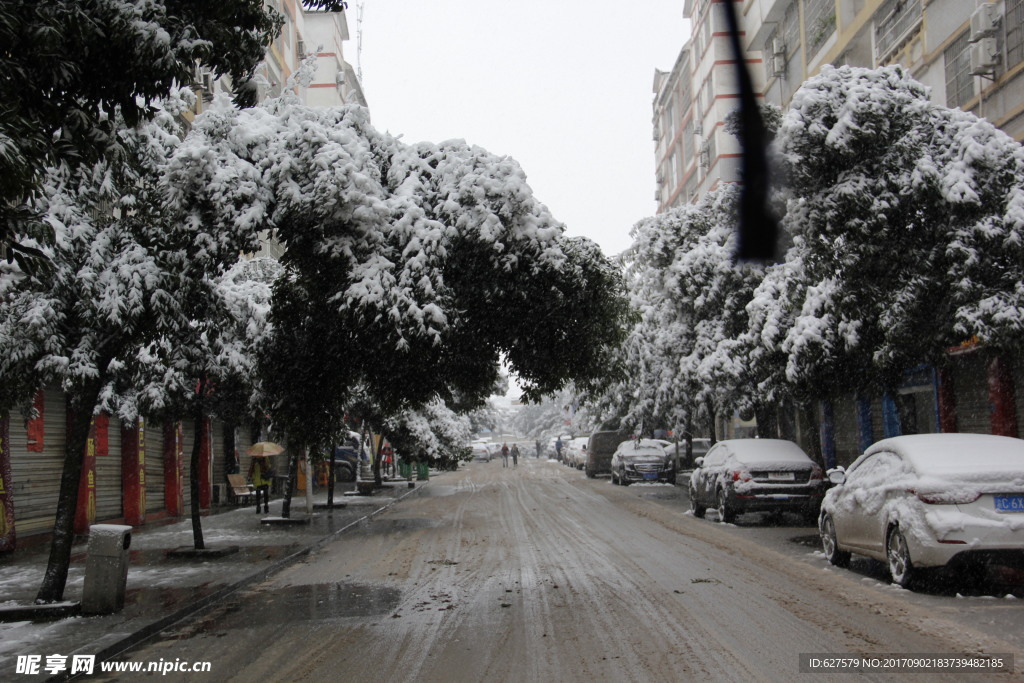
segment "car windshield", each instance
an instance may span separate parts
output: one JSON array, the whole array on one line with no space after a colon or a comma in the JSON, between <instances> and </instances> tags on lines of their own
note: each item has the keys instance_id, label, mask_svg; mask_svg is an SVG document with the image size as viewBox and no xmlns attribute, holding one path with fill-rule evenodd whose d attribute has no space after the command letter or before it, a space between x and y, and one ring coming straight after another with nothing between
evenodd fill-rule
<instances>
[{"instance_id":1,"label":"car windshield","mask_svg":"<svg viewBox=\"0 0 1024 683\"><path fill-rule=\"evenodd\" d=\"M735 458L745 463L751 464L766 463L785 463L803 465L811 464L809 457L794 443L782 440L758 439L728 442L729 449Z\"/></svg>"}]
</instances>

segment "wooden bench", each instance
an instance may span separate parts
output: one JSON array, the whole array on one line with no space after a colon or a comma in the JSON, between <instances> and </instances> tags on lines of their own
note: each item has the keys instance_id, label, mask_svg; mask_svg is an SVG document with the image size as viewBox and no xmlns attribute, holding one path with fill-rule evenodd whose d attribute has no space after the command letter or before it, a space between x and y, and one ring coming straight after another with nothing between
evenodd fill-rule
<instances>
[{"instance_id":1,"label":"wooden bench","mask_svg":"<svg viewBox=\"0 0 1024 683\"><path fill-rule=\"evenodd\" d=\"M228 474L227 479L230 486L232 496L237 504L248 502L252 502L255 494L254 487L246 481L245 475L239 474Z\"/></svg>"}]
</instances>

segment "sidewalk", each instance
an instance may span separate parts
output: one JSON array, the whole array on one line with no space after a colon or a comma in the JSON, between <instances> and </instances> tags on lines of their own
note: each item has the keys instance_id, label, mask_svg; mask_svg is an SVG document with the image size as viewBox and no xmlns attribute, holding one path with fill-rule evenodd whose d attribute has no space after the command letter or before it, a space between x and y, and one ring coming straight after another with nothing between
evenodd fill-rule
<instances>
[{"instance_id":1,"label":"sidewalk","mask_svg":"<svg viewBox=\"0 0 1024 683\"><path fill-rule=\"evenodd\" d=\"M48 655L57 654L69 657L76 654L97 655L97 660L112 658L129 647L241 587L260 581L350 528L428 484L419 481L411 490L404 480L387 485L370 496L345 496L355 485L336 485L335 502L346 506L332 510L316 508L309 524L270 527L259 520L280 515L282 499L271 501L269 514L257 514L253 505L219 509L201 520L206 547L240 546L237 553L214 559L167 558L166 551L193 544L190 518L174 523L137 527L132 533L125 609L117 614L101 616L79 616L49 621L0 622L0 680L46 680L49 676L16 675L17 655L41 655L44 666ZM31 604L40 585L48 557L49 545L0 556L0 608ZM86 543L75 545L64 599L78 603L81 597L86 559ZM307 517L304 496L292 499L292 517ZM326 505L326 491L313 495L315 505Z\"/></svg>"}]
</instances>

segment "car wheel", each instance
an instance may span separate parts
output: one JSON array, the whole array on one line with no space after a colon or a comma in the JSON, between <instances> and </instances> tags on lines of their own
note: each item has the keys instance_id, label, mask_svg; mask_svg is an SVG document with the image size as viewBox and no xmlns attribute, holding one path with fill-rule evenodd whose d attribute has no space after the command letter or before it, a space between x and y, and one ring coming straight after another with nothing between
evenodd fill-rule
<instances>
[{"instance_id":1,"label":"car wheel","mask_svg":"<svg viewBox=\"0 0 1024 683\"><path fill-rule=\"evenodd\" d=\"M342 482L354 482L356 478L354 469L350 467L342 467L338 469L338 480Z\"/></svg>"},{"instance_id":2,"label":"car wheel","mask_svg":"<svg viewBox=\"0 0 1024 683\"><path fill-rule=\"evenodd\" d=\"M614 485L618 485L619 483L618 479L614 470L612 470L610 474L612 484Z\"/></svg>"},{"instance_id":3,"label":"car wheel","mask_svg":"<svg viewBox=\"0 0 1024 683\"><path fill-rule=\"evenodd\" d=\"M689 492L690 496L690 508L694 517L701 518L705 518L706 507L698 501L695 491L691 488Z\"/></svg>"},{"instance_id":4,"label":"car wheel","mask_svg":"<svg viewBox=\"0 0 1024 683\"><path fill-rule=\"evenodd\" d=\"M826 558L833 566L844 567L848 566L851 558L851 553L847 551L843 551L838 548L837 538L833 518L827 514L822 518L821 527L821 538L824 554Z\"/></svg>"},{"instance_id":5,"label":"car wheel","mask_svg":"<svg viewBox=\"0 0 1024 683\"><path fill-rule=\"evenodd\" d=\"M720 489L718 493L718 512L721 523L732 523L735 521L736 513L727 503L727 497L724 490Z\"/></svg>"},{"instance_id":6,"label":"car wheel","mask_svg":"<svg viewBox=\"0 0 1024 683\"><path fill-rule=\"evenodd\" d=\"M888 565L892 582L904 588L910 588L917 573L913 566L906 540L898 526L893 526L889 531L886 544Z\"/></svg>"},{"instance_id":7,"label":"car wheel","mask_svg":"<svg viewBox=\"0 0 1024 683\"><path fill-rule=\"evenodd\" d=\"M620 481L621 485L625 486L629 486L631 482L630 483L629 479L624 476L622 472L620 472Z\"/></svg>"}]
</instances>

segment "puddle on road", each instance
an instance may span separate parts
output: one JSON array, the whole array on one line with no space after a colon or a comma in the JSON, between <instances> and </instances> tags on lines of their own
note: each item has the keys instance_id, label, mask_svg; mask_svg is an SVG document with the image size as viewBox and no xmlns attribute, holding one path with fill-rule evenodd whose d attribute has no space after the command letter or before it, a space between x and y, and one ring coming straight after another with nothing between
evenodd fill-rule
<instances>
[{"instance_id":1,"label":"puddle on road","mask_svg":"<svg viewBox=\"0 0 1024 683\"><path fill-rule=\"evenodd\" d=\"M260 593L254 602L246 602L259 612L257 622L262 623L291 623L339 619L351 617L369 617L393 613L401 601L401 591L397 588L345 582L340 583L291 586ZM218 629L245 628L254 626L254 615L244 606L240 609L229 611L216 625Z\"/></svg>"},{"instance_id":2,"label":"puddle on road","mask_svg":"<svg viewBox=\"0 0 1024 683\"><path fill-rule=\"evenodd\" d=\"M449 485L442 485L432 484L429 486L423 488L419 494L420 496L435 497L444 497L453 495L458 491L460 487Z\"/></svg>"},{"instance_id":3,"label":"puddle on road","mask_svg":"<svg viewBox=\"0 0 1024 683\"><path fill-rule=\"evenodd\" d=\"M384 518L378 517L360 522L358 526L353 529L352 533L364 535L386 534L438 527L440 524L440 520L429 518Z\"/></svg>"},{"instance_id":4,"label":"puddle on road","mask_svg":"<svg viewBox=\"0 0 1024 683\"><path fill-rule=\"evenodd\" d=\"M790 538L789 541L795 544L820 549L821 547L821 537L816 534L814 535L804 535Z\"/></svg>"}]
</instances>

